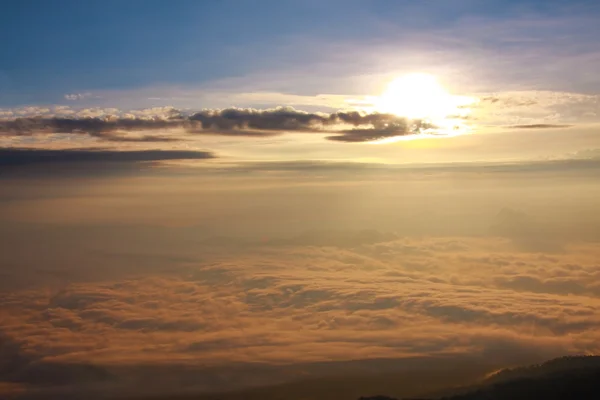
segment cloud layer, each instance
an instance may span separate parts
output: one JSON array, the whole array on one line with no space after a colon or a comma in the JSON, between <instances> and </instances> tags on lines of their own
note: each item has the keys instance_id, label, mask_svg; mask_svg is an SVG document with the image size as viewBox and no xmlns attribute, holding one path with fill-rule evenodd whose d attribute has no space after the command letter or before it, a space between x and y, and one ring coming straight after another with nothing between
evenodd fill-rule
<instances>
[{"instance_id":1,"label":"cloud layer","mask_svg":"<svg viewBox=\"0 0 600 400\"><path fill-rule=\"evenodd\" d=\"M328 138L339 141L360 142L396 136L402 136L421 133L422 131L435 128L432 124L419 120L413 120L389 114L352 112L312 113L297 110L289 106L263 110L231 108L220 110L205 110L185 115L176 109L160 110L155 113L130 114L120 115L110 114L91 116L50 116L40 115L0 120L0 134L7 136L23 136L58 133L71 134L85 134L109 141L120 141L161 142L178 140L160 135L147 135L134 139L118 134L126 132L165 131L179 127L191 134L206 134L252 136L265 137L290 132L300 132L334 134Z\"/></svg>"},{"instance_id":2,"label":"cloud layer","mask_svg":"<svg viewBox=\"0 0 600 400\"><path fill-rule=\"evenodd\" d=\"M24 148L0 148L0 167L36 165L69 164L108 163L128 163L190 159L194 160L203 159L208 159L216 157L211 153L200 151L156 150L137 150L137 151L97 149L70 149L52 150Z\"/></svg>"},{"instance_id":3,"label":"cloud layer","mask_svg":"<svg viewBox=\"0 0 600 400\"><path fill-rule=\"evenodd\" d=\"M599 340L600 275L597 269L597 247L593 244L573 244L565 254L516 253L504 238L441 238L407 239L375 232L361 234L369 239L348 244L344 240L319 242L316 236L309 247L294 239L287 244L242 248L235 242L210 243L196 247L204 260L172 259L164 269L147 270L143 275L120 270L120 276L102 281L79 280L63 286L1 292L4 348L22 368L26 372L33 361L63 365L86 362L105 367L149 363L174 364L233 365L237 363L292 363L369 358L401 358L423 356L466 355L488 357L506 363L547 358L560 354L597 352ZM35 384L21 372L21 381ZM100 372L87 371L94 380Z\"/></svg>"}]
</instances>

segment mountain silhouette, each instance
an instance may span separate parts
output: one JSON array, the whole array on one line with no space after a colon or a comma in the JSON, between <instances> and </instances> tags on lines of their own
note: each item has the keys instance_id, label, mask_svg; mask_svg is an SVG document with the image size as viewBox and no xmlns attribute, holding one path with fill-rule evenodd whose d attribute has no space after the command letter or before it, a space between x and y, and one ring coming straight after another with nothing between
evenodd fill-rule
<instances>
[{"instance_id":1,"label":"mountain silhouette","mask_svg":"<svg viewBox=\"0 0 600 400\"><path fill-rule=\"evenodd\" d=\"M546 400L585 400L600 399L600 356L568 356L529 366L504 369L490 375L480 385L465 388L453 389L456 394L450 395L418 398L418 400L432 399L441 400L523 400L527 399Z\"/></svg>"}]
</instances>

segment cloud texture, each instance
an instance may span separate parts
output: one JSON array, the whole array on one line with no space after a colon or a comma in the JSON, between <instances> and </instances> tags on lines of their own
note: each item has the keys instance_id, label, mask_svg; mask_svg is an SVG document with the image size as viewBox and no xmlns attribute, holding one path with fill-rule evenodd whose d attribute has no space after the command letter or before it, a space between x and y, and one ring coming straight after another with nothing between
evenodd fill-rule
<instances>
[{"instance_id":1,"label":"cloud texture","mask_svg":"<svg viewBox=\"0 0 600 400\"><path fill-rule=\"evenodd\" d=\"M545 358L564 353L598 352L599 339L600 275L597 268L597 245L575 244L564 254L549 255L515 252L505 239L434 238L420 239L396 238L374 232L364 241L346 245L331 245L331 240L306 246L297 244L268 245L245 249L227 240L198 247L204 261L189 259L171 260L166 269L140 275L128 273L103 281L79 280L60 287L2 292L4 349L20 367L15 371L27 371L33 361L66 365L86 363L103 366L157 363L200 363L204 365L233 365L237 363L292 363L369 358L394 358L468 355L486 357L509 363ZM106 379L102 373L91 370L85 375L90 379ZM35 385L23 372L18 379Z\"/></svg>"},{"instance_id":2,"label":"cloud texture","mask_svg":"<svg viewBox=\"0 0 600 400\"><path fill-rule=\"evenodd\" d=\"M267 110L231 108L220 110L207 110L184 114L176 109L160 110L150 110L146 113L130 114L103 114L92 116L63 116L39 115L0 120L0 134L7 136L25 136L56 133L73 134L85 134L109 141L128 141L157 142L177 140L163 135L148 135L135 139L120 136L119 133L153 131L163 132L170 129L181 128L191 134L235 135L265 137L290 132L300 132L334 134L328 137L333 140L354 142L367 141L388 137L418 134L425 130L435 128L432 124L419 120L413 120L389 114L352 112L312 113L302 111L289 107L280 107Z\"/></svg>"}]
</instances>

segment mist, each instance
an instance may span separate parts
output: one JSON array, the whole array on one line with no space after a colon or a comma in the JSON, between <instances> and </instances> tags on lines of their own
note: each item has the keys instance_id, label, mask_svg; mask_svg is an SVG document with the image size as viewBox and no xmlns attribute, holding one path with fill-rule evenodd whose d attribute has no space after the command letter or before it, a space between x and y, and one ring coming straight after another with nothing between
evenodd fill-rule
<instances>
[{"instance_id":1,"label":"mist","mask_svg":"<svg viewBox=\"0 0 600 400\"><path fill-rule=\"evenodd\" d=\"M30 393L56 392L141 394L159 391L218 391L361 371L394 372L420 359L454 363L468 360L482 371L562 355L598 352L600 278L597 269L600 218L598 162L589 161L401 166L349 163L248 163L242 168L204 164L148 166L135 171L122 170L100 173L78 170L53 175L52 169L4 175L0 191L0 233L3 354L11 354L13 368L3 367L3 380ZM191 380L200 371L207 376L220 375L224 380ZM375 367L367 360L395 360Z\"/></svg>"}]
</instances>

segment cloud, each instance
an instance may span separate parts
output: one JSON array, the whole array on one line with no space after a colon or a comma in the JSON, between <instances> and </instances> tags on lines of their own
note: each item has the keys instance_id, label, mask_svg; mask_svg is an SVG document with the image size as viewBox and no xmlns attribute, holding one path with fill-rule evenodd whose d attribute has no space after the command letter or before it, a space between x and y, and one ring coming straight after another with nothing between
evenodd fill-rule
<instances>
[{"instance_id":1,"label":"cloud","mask_svg":"<svg viewBox=\"0 0 600 400\"><path fill-rule=\"evenodd\" d=\"M481 95L478 102L469 106L471 110L470 118L481 126L514 129L541 129L568 128L597 123L597 113L600 96L572 92L568 92L541 90L521 90L519 91L508 91L490 95Z\"/></svg>"},{"instance_id":2,"label":"cloud","mask_svg":"<svg viewBox=\"0 0 600 400\"><path fill-rule=\"evenodd\" d=\"M111 142L164 142L182 140L179 134L237 136L262 138L289 133L323 134L327 139L336 142L367 142L393 137L424 134L445 135L445 130L428 121L375 112L342 111L328 112L307 112L292 107L258 108L241 108L207 109L196 111L171 107L157 107L134 110L126 110L115 108L88 108L76 110L68 107L27 107L11 110L3 110L0 121L0 137L18 137L57 133L62 134L80 134ZM478 102L468 106L471 112L468 116L458 115L453 117L465 123L476 123L481 128L546 129L571 127L576 124L594 121L593 113L597 110L598 97L574 93L543 91L514 91L481 96ZM135 132L141 136L128 135Z\"/></svg>"},{"instance_id":3,"label":"cloud","mask_svg":"<svg viewBox=\"0 0 600 400\"><path fill-rule=\"evenodd\" d=\"M521 129L541 129L560 128L567 128L572 127L572 125L556 124L525 124L523 125L516 125L510 126L510 128Z\"/></svg>"},{"instance_id":4,"label":"cloud","mask_svg":"<svg viewBox=\"0 0 600 400\"><path fill-rule=\"evenodd\" d=\"M113 133L121 130L126 131L155 130L180 126L181 122L167 119L137 118L124 118L107 116L103 118L99 117L88 117L74 118L54 117L50 118L36 117L20 118L0 123L0 132L9 135L30 135L44 133L87 133L100 136L105 133Z\"/></svg>"},{"instance_id":5,"label":"cloud","mask_svg":"<svg viewBox=\"0 0 600 400\"><path fill-rule=\"evenodd\" d=\"M265 110L232 108L223 110L209 110L196 113L189 117L190 122L200 122L200 129L196 128L195 133L235 134L253 136L270 136L287 132L334 133L326 139L337 141L356 142L365 142L387 137L402 136L420 133L423 130L435 127L420 120L412 120L391 114L350 112L318 113L303 112L290 107L281 107Z\"/></svg>"},{"instance_id":6,"label":"cloud","mask_svg":"<svg viewBox=\"0 0 600 400\"><path fill-rule=\"evenodd\" d=\"M7 335L4 332L0 331L0 381L7 380L11 373L24 367L36 358L32 355L27 353L22 347L22 343L21 343Z\"/></svg>"},{"instance_id":7,"label":"cloud","mask_svg":"<svg viewBox=\"0 0 600 400\"><path fill-rule=\"evenodd\" d=\"M177 127L191 134L231 135L265 137L291 132L335 134L327 138L335 141L362 142L388 137L418 134L424 130L433 130L435 126L420 120L413 120L389 114L352 112L312 113L302 111L289 107L280 107L265 110L232 108L220 110L205 110L185 115L180 111L172 108L143 110L135 113L109 113L105 110L81 110L71 117L59 116L31 116L0 121L0 134L7 136L26 136L55 133L72 134L87 134L106 141L129 141L156 142L177 140L160 135L147 135L133 140L119 133L125 132L169 130Z\"/></svg>"},{"instance_id":8,"label":"cloud","mask_svg":"<svg viewBox=\"0 0 600 400\"><path fill-rule=\"evenodd\" d=\"M36 165L68 164L107 163L130 163L173 160L208 159L215 157L213 153L202 151L160 150L139 150L123 151L102 149L65 149L59 150L24 148L0 148L0 167Z\"/></svg>"},{"instance_id":9,"label":"cloud","mask_svg":"<svg viewBox=\"0 0 600 400\"><path fill-rule=\"evenodd\" d=\"M91 96L91 93L87 92L85 93L73 93L65 94L64 97L67 100L73 101L80 100L87 98Z\"/></svg>"},{"instance_id":10,"label":"cloud","mask_svg":"<svg viewBox=\"0 0 600 400\"><path fill-rule=\"evenodd\" d=\"M255 337L239 355L226 355L251 360L252 346L270 344L261 355L264 360L301 357L301 348L318 348L323 341L334 346L363 342L385 351L416 351L426 341L430 351L457 344L468 325L479 335L498 329L509 330L518 338L524 328L530 334L531 324L535 322L540 340L547 336L591 333L600 323L592 305L597 302L593 284L598 278L595 268L593 246L579 248L580 256L557 255L547 258L503 250L485 257L487 247L502 244L499 239L401 239L386 237L384 242L371 243L360 241L347 247L333 247L329 244L305 246L252 246L241 253L211 261L209 252L202 250L213 245L200 245L199 250L208 260L201 263L184 262L172 264L168 274L118 279L114 281L73 283L54 293L15 292L3 300L9 310L32 310L11 315L10 319L34 318L20 329L40 329L47 332L46 351L63 353L75 361L94 348L112 352L118 341L138 338L140 348L151 344L147 335L154 332L159 342L177 339L158 353L193 347L218 358L224 349L235 346L244 338ZM51 339L56 335L81 338L75 342ZM115 343L98 341L97 335L115 338ZM577 269L568 269L562 262L580 262ZM278 346L285 346L294 355L285 355ZM22 339L35 341L39 340L22 333ZM399 331L405 334L402 344L398 339ZM132 345L129 350L136 353L139 349ZM306 331L296 332L300 324Z\"/></svg>"},{"instance_id":11,"label":"cloud","mask_svg":"<svg viewBox=\"0 0 600 400\"><path fill-rule=\"evenodd\" d=\"M600 287L592 285L586 285L571 277L559 277L548 279L541 279L537 277L529 275L516 275L514 276L502 276L497 279L498 285L517 290L544 293L554 293L564 295L585 295L600 296Z\"/></svg>"},{"instance_id":12,"label":"cloud","mask_svg":"<svg viewBox=\"0 0 600 400\"><path fill-rule=\"evenodd\" d=\"M386 138L411 135L416 135L422 132L433 130L436 128L433 124L419 120L400 119L399 121L388 124L382 128L362 129L354 129L343 131L341 134L327 137L331 140L343 142L367 142Z\"/></svg>"},{"instance_id":13,"label":"cloud","mask_svg":"<svg viewBox=\"0 0 600 400\"><path fill-rule=\"evenodd\" d=\"M159 143L178 142L183 141L183 139L174 137L170 137L159 135L151 135L133 136L121 135L110 133L104 133L99 136L102 140L110 142L125 143Z\"/></svg>"},{"instance_id":14,"label":"cloud","mask_svg":"<svg viewBox=\"0 0 600 400\"><path fill-rule=\"evenodd\" d=\"M421 357L473 357L507 364L536 361L560 354L598 350L599 339L597 250L594 244L581 244L564 254L543 255L515 252L500 238L403 238L374 231L360 233L355 241L351 232L328 233L326 240L305 241L302 237L279 244L254 244L233 252L219 250L211 243L194 243L197 259L165 258L157 268L148 261L118 255L93 264L91 253L80 259L74 252L72 262L60 267L74 273L93 272L95 264L117 272L96 281L89 276L72 276L59 288L35 287L1 292L4 344L0 346L3 361L18 367L11 378L33 386L50 382L54 373L61 383L112 382L116 367L162 365L160 376L174 378L182 372L173 366L227 365L230 375L240 363L253 363L251 369L281 363L313 372L319 369L306 363L384 358L403 360ZM68 245L81 248L77 233ZM96 237L108 252L111 245L100 236ZM134 382L145 382L156 374L148 373ZM134 269L127 264L145 265L141 274Z\"/></svg>"}]
</instances>

